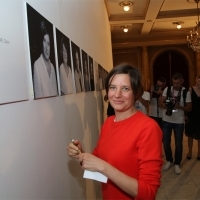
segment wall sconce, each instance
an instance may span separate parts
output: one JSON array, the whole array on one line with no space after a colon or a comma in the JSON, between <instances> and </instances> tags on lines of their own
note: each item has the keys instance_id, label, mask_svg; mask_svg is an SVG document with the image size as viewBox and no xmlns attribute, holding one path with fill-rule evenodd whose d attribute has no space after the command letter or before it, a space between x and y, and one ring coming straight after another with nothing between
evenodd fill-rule
<instances>
[{"instance_id":1,"label":"wall sconce","mask_svg":"<svg viewBox=\"0 0 200 200\"><path fill-rule=\"evenodd\" d=\"M122 27L124 32L128 32L128 29L131 27L127 25L123 25L125 26L121 26L121 29Z\"/></svg>"},{"instance_id":2,"label":"wall sconce","mask_svg":"<svg viewBox=\"0 0 200 200\"><path fill-rule=\"evenodd\" d=\"M177 29L180 29L182 27L181 24L185 23L181 21L178 22L171 22L175 25L177 25Z\"/></svg>"},{"instance_id":3,"label":"wall sconce","mask_svg":"<svg viewBox=\"0 0 200 200\"><path fill-rule=\"evenodd\" d=\"M124 1L118 4L123 7L124 11L129 11L131 5L132 7L133 3L132 1Z\"/></svg>"}]
</instances>

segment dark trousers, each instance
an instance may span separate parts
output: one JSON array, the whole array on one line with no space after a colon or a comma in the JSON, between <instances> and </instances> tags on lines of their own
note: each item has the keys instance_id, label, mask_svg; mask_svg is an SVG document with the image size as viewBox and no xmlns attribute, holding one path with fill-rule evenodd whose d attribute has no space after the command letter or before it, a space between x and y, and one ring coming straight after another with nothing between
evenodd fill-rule
<instances>
[{"instance_id":1,"label":"dark trousers","mask_svg":"<svg viewBox=\"0 0 200 200\"><path fill-rule=\"evenodd\" d=\"M171 162L172 163L173 163L173 159L171 145L171 140L172 130L174 131L175 145L175 155L174 164L179 166L182 160L183 144L183 140L184 124L169 123L169 122L164 121L162 122L163 138L163 142L166 159L166 160Z\"/></svg>"},{"instance_id":2,"label":"dark trousers","mask_svg":"<svg viewBox=\"0 0 200 200\"><path fill-rule=\"evenodd\" d=\"M162 129L162 118L158 117L150 116L149 117L155 120L161 129Z\"/></svg>"}]
</instances>

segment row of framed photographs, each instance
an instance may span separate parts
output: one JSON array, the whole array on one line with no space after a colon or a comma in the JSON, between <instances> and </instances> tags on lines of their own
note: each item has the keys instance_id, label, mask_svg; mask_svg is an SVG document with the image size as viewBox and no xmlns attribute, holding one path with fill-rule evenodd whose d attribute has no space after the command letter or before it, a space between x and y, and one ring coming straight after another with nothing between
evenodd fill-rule
<instances>
[{"instance_id":1,"label":"row of framed photographs","mask_svg":"<svg viewBox=\"0 0 200 200\"><path fill-rule=\"evenodd\" d=\"M105 80L107 76L108 72L82 49L81 49L63 33L59 30L50 22L39 13L27 3L26 3L28 30L29 39L30 59L33 84L34 95L34 99L44 98L49 97L61 95L65 95L75 93L86 92L105 89Z\"/></svg>"}]
</instances>

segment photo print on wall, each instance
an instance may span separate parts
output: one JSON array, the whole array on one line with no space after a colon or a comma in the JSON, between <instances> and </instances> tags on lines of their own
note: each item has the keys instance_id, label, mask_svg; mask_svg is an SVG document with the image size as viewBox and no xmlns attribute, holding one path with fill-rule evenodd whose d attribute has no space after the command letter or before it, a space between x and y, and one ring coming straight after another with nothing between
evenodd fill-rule
<instances>
[{"instance_id":1,"label":"photo print on wall","mask_svg":"<svg viewBox=\"0 0 200 200\"><path fill-rule=\"evenodd\" d=\"M99 63L98 65L98 72L99 84L100 90L105 89L105 84L106 78L108 74L108 73Z\"/></svg>"},{"instance_id":2,"label":"photo print on wall","mask_svg":"<svg viewBox=\"0 0 200 200\"><path fill-rule=\"evenodd\" d=\"M86 52L82 50L81 53L82 51L82 60L83 72L84 84L85 92L86 92L90 91L89 76L88 61L88 56Z\"/></svg>"},{"instance_id":3,"label":"photo print on wall","mask_svg":"<svg viewBox=\"0 0 200 200\"><path fill-rule=\"evenodd\" d=\"M103 68L99 63L98 65L98 72L99 84L100 90L104 89L104 84L105 86L104 81L104 75L103 71L104 73Z\"/></svg>"},{"instance_id":4,"label":"photo print on wall","mask_svg":"<svg viewBox=\"0 0 200 200\"><path fill-rule=\"evenodd\" d=\"M105 89L105 85L106 79L108 75L108 73L103 67L102 71L103 75L102 74L103 78L103 89Z\"/></svg>"},{"instance_id":5,"label":"photo print on wall","mask_svg":"<svg viewBox=\"0 0 200 200\"><path fill-rule=\"evenodd\" d=\"M90 91L94 91L95 90L94 75L94 71L93 60L89 55L89 71L90 85Z\"/></svg>"},{"instance_id":6,"label":"photo print on wall","mask_svg":"<svg viewBox=\"0 0 200 200\"><path fill-rule=\"evenodd\" d=\"M100 89L99 75L98 64L95 60L94 62L94 71L95 83L95 87L98 92Z\"/></svg>"},{"instance_id":7,"label":"photo print on wall","mask_svg":"<svg viewBox=\"0 0 200 200\"><path fill-rule=\"evenodd\" d=\"M53 25L45 18L27 3L27 20L28 24L29 42L30 50L31 68L33 80L34 97L35 99L47 97L57 96L58 94L57 78L56 74L55 61L54 40L53 31Z\"/></svg>"},{"instance_id":8,"label":"photo print on wall","mask_svg":"<svg viewBox=\"0 0 200 200\"><path fill-rule=\"evenodd\" d=\"M80 93L80 92L84 91L83 80L83 76L81 63L80 54L80 49L75 43L71 41L72 55L73 65L74 75L74 79L75 83L76 93Z\"/></svg>"},{"instance_id":9,"label":"photo print on wall","mask_svg":"<svg viewBox=\"0 0 200 200\"><path fill-rule=\"evenodd\" d=\"M73 76L73 71L71 61L71 53L70 42L69 38L56 28L56 32L57 50L58 65L59 71L61 96L62 95L70 94L74 92L73 81L74 81Z\"/></svg>"}]
</instances>

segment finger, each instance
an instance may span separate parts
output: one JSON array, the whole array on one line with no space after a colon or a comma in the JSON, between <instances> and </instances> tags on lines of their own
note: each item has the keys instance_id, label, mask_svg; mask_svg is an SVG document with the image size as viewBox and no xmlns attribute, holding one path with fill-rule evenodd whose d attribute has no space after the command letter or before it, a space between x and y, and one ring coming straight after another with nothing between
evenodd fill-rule
<instances>
[{"instance_id":1,"label":"finger","mask_svg":"<svg viewBox=\"0 0 200 200\"><path fill-rule=\"evenodd\" d=\"M79 152L77 153L81 153L81 151L77 145L78 144L72 143L70 143L69 145L69 149L70 148L74 150Z\"/></svg>"},{"instance_id":2,"label":"finger","mask_svg":"<svg viewBox=\"0 0 200 200\"><path fill-rule=\"evenodd\" d=\"M67 150L69 156L71 157L75 157L79 154L78 151L70 149Z\"/></svg>"},{"instance_id":3,"label":"finger","mask_svg":"<svg viewBox=\"0 0 200 200\"><path fill-rule=\"evenodd\" d=\"M78 147L71 143L70 144L67 148L67 150L70 152L72 152L76 154L78 153L76 152L80 153L80 151Z\"/></svg>"}]
</instances>

